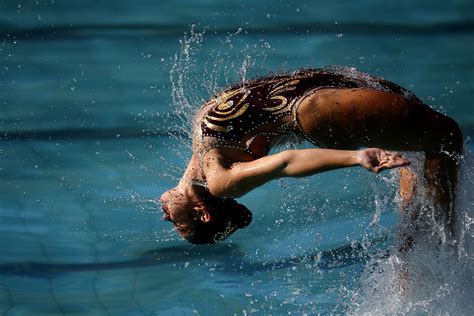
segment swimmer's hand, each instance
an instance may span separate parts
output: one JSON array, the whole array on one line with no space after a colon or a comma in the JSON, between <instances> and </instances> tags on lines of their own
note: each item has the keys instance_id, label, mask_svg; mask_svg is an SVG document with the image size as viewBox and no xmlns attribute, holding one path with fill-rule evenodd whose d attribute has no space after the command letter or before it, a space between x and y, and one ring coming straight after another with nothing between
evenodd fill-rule
<instances>
[{"instance_id":1,"label":"swimmer's hand","mask_svg":"<svg viewBox=\"0 0 474 316\"><path fill-rule=\"evenodd\" d=\"M399 153L387 151L377 148L370 148L359 151L359 164L366 169L372 172L377 173L383 170L388 169L400 167L409 165L410 163L407 159L403 157Z\"/></svg>"}]
</instances>

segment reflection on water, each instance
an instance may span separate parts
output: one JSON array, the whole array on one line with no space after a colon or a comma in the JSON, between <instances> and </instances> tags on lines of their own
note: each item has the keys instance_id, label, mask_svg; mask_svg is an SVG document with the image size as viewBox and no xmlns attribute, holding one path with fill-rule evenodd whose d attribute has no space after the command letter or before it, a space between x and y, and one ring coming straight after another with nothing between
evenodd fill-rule
<instances>
[{"instance_id":1,"label":"reflection on water","mask_svg":"<svg viewBox=\"0 0 474 316\"><path fill-rule=\"evenodd\" d=\"M302 263L312 265L314 269L322 270L333 269L356 264L364 263L369 255L363 251L363 247L359 242L350 245L302 256L296 256L265 262L251 262L246 260L245 253L239 249L237 245L232 244L212 246L186 246L188 245L169 247L150 251L130 260L115 262L93 263L52 263L30 262L9 263L0 265L0 274L45 278L61 277L65 273L119 269L125 269L164 265L188 265L192 262L212 262L219 273L237 273L243 275L251 275L260 271L284 269L298 265Z\"/></svg>"}]
</instances>

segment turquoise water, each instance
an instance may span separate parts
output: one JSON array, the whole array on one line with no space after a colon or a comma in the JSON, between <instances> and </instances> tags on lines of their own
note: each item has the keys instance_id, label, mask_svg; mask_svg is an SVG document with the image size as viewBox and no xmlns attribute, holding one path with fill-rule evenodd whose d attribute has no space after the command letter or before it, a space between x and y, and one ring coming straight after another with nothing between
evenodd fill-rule
<instances>
[{"instance_id":1,"label":"turquoise water","mask_svg":"<svg viewBox=\"0 0 474 316\"><path fill-rule=\"evenodd\" d=\"M334 313L472 314L473 202L472 196L474 167L470 137L474 137L474 5L467 1L428 3L421 1L381 4L375 1L360 1L353 4L261 1L257 3L205 1L196 2L144 1L138 5L123 1L83 1L77 4L55 1L14 1L0 4L0 248L0 315L264 315ZM214 246L193 246L183 242L161 218L159 207L152 200L177 182L190 155L188 118L197 107L219 89L244 78L307 67L318 67L331 64L342 64L385 77L412 90L427 103L457 120L463 130L468 151L463 161L456 245L437 248L421 245L406 261L410 263L413 276L406 295L397 294L397 265L400 258L395 249L398 232L404 228L397 210L397 172L372 175L356 169L336 171L304 179L275 181L239 199L255 213L252 226L233 235L228 241ZM420 158L412 154L415 168Z\"/></svg>"}]
</instances>

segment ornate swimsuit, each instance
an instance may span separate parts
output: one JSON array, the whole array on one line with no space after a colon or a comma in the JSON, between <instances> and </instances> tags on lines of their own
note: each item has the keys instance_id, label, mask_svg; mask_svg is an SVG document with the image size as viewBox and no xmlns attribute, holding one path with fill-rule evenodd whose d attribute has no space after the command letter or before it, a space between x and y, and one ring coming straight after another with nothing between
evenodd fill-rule
<instances>
[{"instance_id":1,"label":"ornate swimsuit","mask_svg":"<svg viewBox=\"0 0 474 316\"><path fill-rule=\"evenodd\" d=\"M246 82L241 86L231 88L212 98L206 105L212 105L202 117L200 123L200 131L202 139L206 138L205 152L217 147L231 147L240 149L255 156L248 146L252 140L258 135L273 136L296 135L304 138L316 145L315 141L306 136L299 126L296 114L298 107L307 97L317 90L325 88L369 88L401 94L409 94L408 91L393 83L382 79L373 77L348 68L324 68L320 69L303 70L289 75L268 77Z\"/></svg>"}]
</instances>

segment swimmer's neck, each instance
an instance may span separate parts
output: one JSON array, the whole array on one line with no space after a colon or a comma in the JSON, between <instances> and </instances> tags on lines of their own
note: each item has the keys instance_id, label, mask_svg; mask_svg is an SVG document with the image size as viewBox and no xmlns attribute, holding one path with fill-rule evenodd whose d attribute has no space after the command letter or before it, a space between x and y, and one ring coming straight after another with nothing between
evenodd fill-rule
<instances>
[{"instance_id":1,"label":"swimmer's neck","mask_svg":"<svg viewBox=\"0 0 474 316\"><path fill-rule=\"evenodd\" d=\"M204 186L204 177L199 166L198 159L196 155L197 154L193 154L183 175L178 184L178 187L182 189L189 189L196 186Z\"/></svg>"},{"instance_id":2,"label":"swimmer's neck","mask_svg":"<svg viewBox=\"0 0 474 316\"><path fill-rule=\"evenodd\" d=\"M204 179L201 171L200 170L198 161L196 156L193 154L183 175L175 189L179 191L192 205L200 207L204 205L203 202L202 197L209 193L209 192L204 184Z\"/></svg>"}]
</instances>

